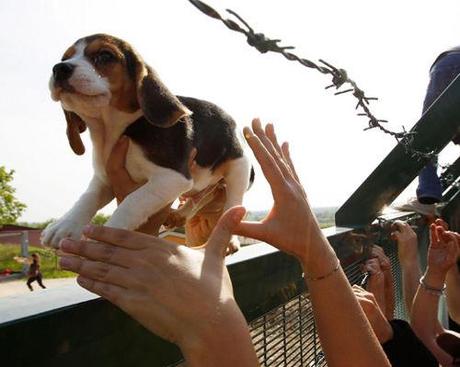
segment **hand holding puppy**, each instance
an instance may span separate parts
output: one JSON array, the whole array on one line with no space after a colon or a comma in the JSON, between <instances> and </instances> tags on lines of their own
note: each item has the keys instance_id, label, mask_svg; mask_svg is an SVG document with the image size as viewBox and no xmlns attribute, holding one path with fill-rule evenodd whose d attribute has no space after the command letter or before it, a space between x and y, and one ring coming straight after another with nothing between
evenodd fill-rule
<instances>
[{"instance_id":1,"label":"hand holding puppy","mask_svg":"<svg viewBox=\"0 0 460 367\"><path fill-rule=\"evenodd\" d=\"M236 207L227 211L218 222L206 246L199 249L193 249L140 233L104 227L88 226L85 231L88 240L82 241L64 240L61 245L63 252L79 256L63 256L60 261L61 268L79 273L77 281L83 287L102 296L122 309L154 333L180 346L190 366L255 366L257 362L247 328L246 322L234 299L231 282L224 264L224 254L233 230L245 213L244 207ZM214 360L215 354L206 352L213 349L214 343L218 343L220 351L225 344L231 349L237 339L239 348L238 353L228 350L225 358ZM252 364L242 364L246 360L250 360Z\"/></svg>"}]
</instances>

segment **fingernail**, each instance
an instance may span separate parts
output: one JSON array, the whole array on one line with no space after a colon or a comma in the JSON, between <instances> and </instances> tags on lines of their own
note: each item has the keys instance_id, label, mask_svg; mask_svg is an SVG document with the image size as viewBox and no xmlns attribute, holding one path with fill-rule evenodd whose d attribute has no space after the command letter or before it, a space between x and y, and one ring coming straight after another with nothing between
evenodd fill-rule
<instances>
[{"instance_id":1,"label":"fingernail","mask_svg":"<svg viewBox=\"0 0 460 367\"><path fill-rule=\"evenodd\" d=\"M246 139L248 139L254 136L254 135L250 128L246 127L243 130L244 135Z\"/></svg>"},{"instance_id":2,"label":"fingernail","mask_svg":"<svg viewBox=\"0 0 460 367\"><path fill-rule=\"evenodd\" d=\"M71 269L75 263L75 259L71 257L67 257L67 256L65 257L61 257L59 261L59 264L61 268L66 269Z\"/></svg>"},{"instance_id":3,"label":"fingernail","mask_svg":"<svg viewBox=\"0 0 460 367\"><path fill-rule=\"evenodd\" d=\"M92 233L94 228L94 226L90 224L86 225L83 229L83 234L89 237Z\"/></svg>"}]
</instances>

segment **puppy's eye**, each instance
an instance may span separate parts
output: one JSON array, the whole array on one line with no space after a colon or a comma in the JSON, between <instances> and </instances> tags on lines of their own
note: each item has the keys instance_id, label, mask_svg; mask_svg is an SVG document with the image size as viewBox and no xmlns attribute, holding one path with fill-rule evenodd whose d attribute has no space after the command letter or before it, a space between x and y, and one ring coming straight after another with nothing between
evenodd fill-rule
<instances>
[{"instance_id":1,"label":"puppy's eye","mask_svg":"<svg viewBox=\"0 0 460 367\"><path fill-rule=\"evenodd\" d=\"M116 58L115 57L111 52L104 50L103 50L99 52L94 56L94 63L97 65L104 65L109 63L115 61Z\"/></svg>"}]
</instances>

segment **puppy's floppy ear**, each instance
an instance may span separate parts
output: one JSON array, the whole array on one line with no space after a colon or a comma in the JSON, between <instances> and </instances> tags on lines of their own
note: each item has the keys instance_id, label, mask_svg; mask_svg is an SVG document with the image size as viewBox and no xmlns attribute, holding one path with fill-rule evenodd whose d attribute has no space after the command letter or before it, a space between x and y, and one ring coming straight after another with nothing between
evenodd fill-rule
<instances>
[{"instance_id":1,"label":"puppy's floppy ear","mask_svg":"<svg viewBox=\"0 0 460 367\"><path fill-rule=\"evenodd\" d=\"M67 135L69 143L71 147L75 154L79 155L83 155L85 151L85 148L80 136L80 134L86 130L86 124L78 115L73 112L63 110L64 112L67 123Z\"/></svg>"},{"instance_id":2,"label":"puppy's floppy ear","mask_svg":"<svg viewBox=\"0 0 460 367\"><path fill-rule=\"evenodd\" d=\"M178 99L176 96L171 93L161 81L153 70L149 67L145 66L138 79L138 84L137 95L139 105L148 121L154 125L160 127L169 127L173 125L185 116L191 115L191 111L186 108Z\"/></svg>"}]
</instances>

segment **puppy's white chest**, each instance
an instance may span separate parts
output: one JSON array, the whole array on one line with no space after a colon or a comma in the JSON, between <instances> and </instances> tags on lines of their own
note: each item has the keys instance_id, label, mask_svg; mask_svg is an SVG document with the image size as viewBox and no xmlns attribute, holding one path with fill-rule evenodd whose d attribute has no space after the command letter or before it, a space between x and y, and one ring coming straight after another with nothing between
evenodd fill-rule
<instances>
[{"instance_id":1,"label":"puppy's white chest","mask_svg":"<svg viewBox=\"0 0 460 367\"><path fill-rule=\"evenodd\" d=\"M125 166L131 177L135 181L139 183L144 182L150 179L161 167L160 167L146 158L140 146L131 141L130 142L130 146L126 158L126 164Z\"/></svg>"}]
</instances>

